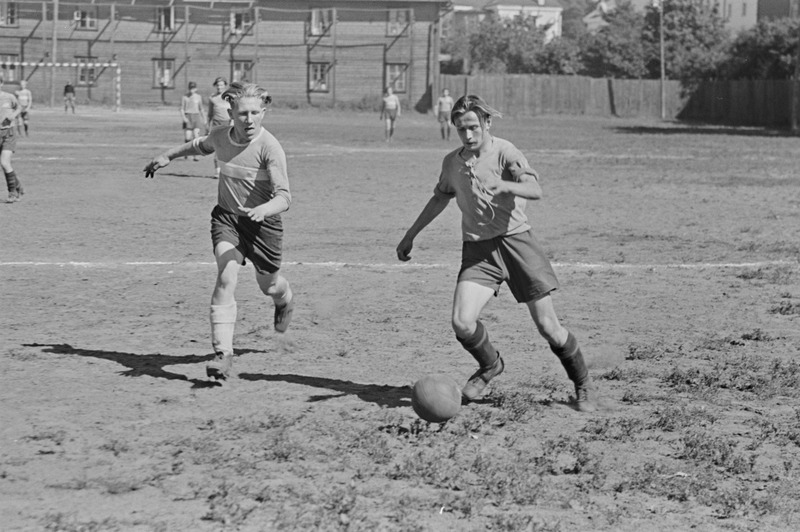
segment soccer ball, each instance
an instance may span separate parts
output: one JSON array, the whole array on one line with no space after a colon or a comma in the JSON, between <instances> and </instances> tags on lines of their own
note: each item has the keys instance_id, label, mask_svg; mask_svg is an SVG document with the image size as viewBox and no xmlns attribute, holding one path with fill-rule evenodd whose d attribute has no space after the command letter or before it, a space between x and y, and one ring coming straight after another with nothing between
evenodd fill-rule
<instances>
[{"instance_id":1,"label":"soccer ball","mask_svg":"<svg viewBox=\"0 0 800 532\"><path fill-rule=\"evenodd\" d=\"M452 378L446 375L429 375L420 379L414 384L412 392L412 407L416 414L425 421L440 423L447 421L457 414L461 406L461 390L457 382Z\"/></svg>"}]
</instances>

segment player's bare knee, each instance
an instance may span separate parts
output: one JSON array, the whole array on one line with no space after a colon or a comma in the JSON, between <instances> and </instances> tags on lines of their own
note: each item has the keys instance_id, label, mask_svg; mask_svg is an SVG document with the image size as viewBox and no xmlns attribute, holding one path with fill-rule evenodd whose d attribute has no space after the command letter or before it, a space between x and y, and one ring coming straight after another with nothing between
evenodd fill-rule
<instances>
[{"instance_id":1,"label":"player's bare knee","mask_svg":"<svg viewBox=\"0 0 800 532\"><path fill-rule=\"evenodd\" d=\"M454 314L452 318L452 327L457 337L462 338L467 338L474 332L477 325L477 319L469 316Z\"/></svg>"}]
</instances>

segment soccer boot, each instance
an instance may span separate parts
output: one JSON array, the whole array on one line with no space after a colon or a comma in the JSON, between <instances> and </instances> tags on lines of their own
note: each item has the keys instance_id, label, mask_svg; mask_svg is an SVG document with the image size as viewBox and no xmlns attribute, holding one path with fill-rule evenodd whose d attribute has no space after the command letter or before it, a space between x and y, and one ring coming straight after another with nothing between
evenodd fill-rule
<instances>
[{"instance_id":1,"label":"soccer boot","mask_svg":"<svg viewBox=\"0 0 800 532\"><path fill-rule=\"evenodd\" d=\"M480 397L487 384L494 378L501 374L504 370L504 363L498 352L497 360L489 367L482 367L470 377L462 390L462 396L469 401L473 401Z\"/></svg>"},{"instance_id":2,"label":"soccer boot","mask_svg":"<svg viewBox=\"0 0 800 532\"><path fill-rule=\"evenodd\" d=\"M274 313L274 330L281 333L285 333L288 328L291 321L293 312L295 305L295 296L293 295L291 300L287 303L280 306L276 305Z\"/></svg>"},{"instance_id":3,"label":"soccer boot","mask_svg":"<svg viewBox=\"0 0 800 532\"><path fill-rule=\"evenodd\" d=\"M580 384L575 383L575 406L578 411L583 412L594 412L598 409L595 404L591 399L591 395L593 395L593 388L589 379Z\"/></svg>"},{"instance_id":4,"label":"soccer boot","mask_svg":"<svg viewBox=\"0 0 800 532\"><path fill-rule=\"evenodd\" d=\"M8 195L7 203L13 203L17 201L18 201L19 197L16 191L10 191Z\"/></svg>"},{"instance_id":5,"label":"soccer boot","mask_svg":"<svg viewBox=\"0 0 800 532\"><path fill-rule=\"evenodd\" d=\"M233 354L218 352L213 360L206 365L206 372L208 377L218 380L226 380L230 375L232 368L232 364Z\"/></svg>"}]
</instances>

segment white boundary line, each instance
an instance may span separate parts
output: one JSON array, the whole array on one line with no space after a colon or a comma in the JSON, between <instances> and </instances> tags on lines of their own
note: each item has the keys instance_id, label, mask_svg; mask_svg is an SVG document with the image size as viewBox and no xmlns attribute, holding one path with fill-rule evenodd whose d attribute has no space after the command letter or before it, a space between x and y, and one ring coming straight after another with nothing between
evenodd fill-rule
<instances>
[{"instance_id":1,"label":"white boundary line","mask_svg":"<svg viewBox=\"0 0 800 532\"><path fill-rule=\"evenodd\" d=\"M799 265L800 261L782 260L733 263L686 263L652 264L598 263L568 262L553 262L554 268L623 270L689 269L687 270L741 268L753 268L783 265ZM69 261L65 262L47 261L0 262L0 267L17 267L21 266L40 267L114 268L129 266L135 267L140 266L214 266L216 262L146 261L116 262L87 262ZM316 262L283 262L287 266L329 268L335 269L344 268L369 269L449 269L458 267L458 263L380 263Z\"/></svg>"}]
</instances>

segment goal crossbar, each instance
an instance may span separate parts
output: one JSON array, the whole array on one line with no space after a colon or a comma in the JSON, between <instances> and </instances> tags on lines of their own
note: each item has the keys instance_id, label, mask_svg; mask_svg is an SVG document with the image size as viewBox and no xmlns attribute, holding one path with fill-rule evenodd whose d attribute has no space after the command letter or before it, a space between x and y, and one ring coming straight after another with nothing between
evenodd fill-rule
<instances>
[{"instance_id":1,"label":"goal crossbar","mask_svg":"<svg viewBox=\"0 0 800 532\"><path fill-rule=\"evenodd\" d=\"M76 68L80 67L97 68L114 68L114 82L113 86L115 98L115 103L114 110L118 112L121 108L121 76L122 72L120 63L114 62L55 62L37 61L31 62L25 61L17 62L0 62L0 68L15 67L46 67L50 68L63 67Z\"/></svg>"}]
</instances>

